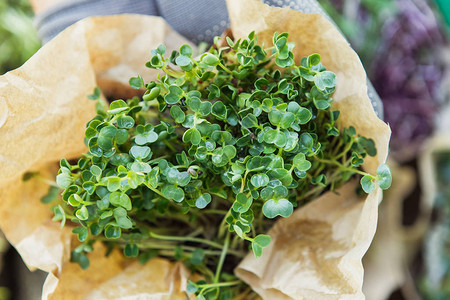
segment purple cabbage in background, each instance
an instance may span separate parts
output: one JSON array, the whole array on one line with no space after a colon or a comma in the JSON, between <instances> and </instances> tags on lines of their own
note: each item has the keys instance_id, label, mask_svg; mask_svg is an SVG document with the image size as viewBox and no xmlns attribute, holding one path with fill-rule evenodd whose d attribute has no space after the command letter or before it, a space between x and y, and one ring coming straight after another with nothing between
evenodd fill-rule
<instances>
[{"instance_id":1,"label":"purple cabbage in background","mask_svg":"<svg viewBox=\"0 0 450 300\"><path fill-rule=\"evenodd\" d=\"M445 39L434 13L426 0L362 0L358 1L338 0L332 0L333 5L340 15L331 15L349 38L352 45L359 54L371 80L384 105L385 120L392 128L391 153L398 161L406 161L412 159L420 148L422 141L432 133L434 125L434 117L442 101L441 83L446 72L446 68L439 52L446 43ZM357 27L348 26L349 19L357 23ZM391 9L385 9L389 4L393 4Z\"/></svg>"},{"instance_id":2,"label":"purple cabbage in background","mask_svg":"<svg viewBox=\"0 0 450 300\"><path fill-rule=\"evenodd\" d=\"M390 124L392 131L391 147L397 159L406 160L416 153L423 139L430 135L433 129L434 117L440 102L440 84L443 78L445 70L438 53L440 47L444 45L444 39L436 19L432 11L425 1L397 0L398 13L392 19L388 20L382 29L382 38L380 46L374 58L371 79L384 104L385 120Z\"/></svg>"}]
</instances>

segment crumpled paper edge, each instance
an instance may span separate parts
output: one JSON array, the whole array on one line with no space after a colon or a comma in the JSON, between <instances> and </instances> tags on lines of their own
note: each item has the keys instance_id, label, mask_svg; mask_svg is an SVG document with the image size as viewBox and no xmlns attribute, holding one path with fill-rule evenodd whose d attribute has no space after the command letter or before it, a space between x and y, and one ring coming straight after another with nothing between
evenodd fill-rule
<instances>
[{"instance_id":1,"label":"crumpled paper edge","mask_svg":"<svg viewBox=\"0 0 450 300\"><path fill-rule=\"evenodd\" d=\"M363 273L361 258L367 250L372 239L363 229L376 227L376 215L369 213L376 209L381 195L380 189L373 193L369 201L363 202L355 193L355 188L358 182L354 181L338 189L337 194L327 193L294 212L290 218L280 219L268 233L273 238L269 247L265 249L260 260L249 254L234 272L244 280L265 299L364 299L361 289ZM358 217L364 214L370 218L364 219ZM278 251L278 256L273 252Z\"/></svg>"}]
</instances>

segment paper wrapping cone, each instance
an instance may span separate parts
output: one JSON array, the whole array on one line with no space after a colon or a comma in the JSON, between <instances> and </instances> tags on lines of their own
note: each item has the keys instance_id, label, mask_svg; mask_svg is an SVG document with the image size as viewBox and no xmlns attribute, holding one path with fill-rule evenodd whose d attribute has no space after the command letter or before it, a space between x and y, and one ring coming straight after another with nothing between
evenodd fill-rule
<instances>
[{"instance_id":1,"label":"paper wrapping cone","mask_svg":"<svg viewBox=\"0 0 450 300\"><path fill-rule=\"evenodd\" d=\"M111 291L109 280L127 279L117 286L115 297L129 296L129 300L147 296L153 299L167 299L169 294L175 299L183 296L179 292L186 284L186 270L167 261L157 260L141 268L135 265L127 267L121 255L116 254L104 259L105 250L97 247L91 255L91 266L88 271L83 271L77 265L68 263L72 246L71 228L67 227L61 230L56 222L51 221L52 215L49 206L40 203L40 198L48 191L48 185L37 179L22 182L24 172L39 171L42 177L49 179L55 178L60 158L76 158L86 151L83 141L85 125L95 114L94 103L86 98L99 85L105 95L130 95L128 79L139 74L147 81L155 78L155 71L144 67L151 50L164 43L170 51L187 41L175 32L160 18L135 15L125 15L87 19L72 26L46 45L20 68L0 77L0 137L3 142L0 146L0 225L9 241L15 246L30 269L37 268L50 272L43 293L43 299L81 299L85 297L111 298L101 291ZM149 281L152 273L163 275L173 273L172 277L158 277L160 281ZM136 288L125 285L131 280L142 288L137 295ZM167 280L173 278L182 282L177 286ZM143 272L148 275L135 277Z\"/></svg>"},{"instance_id":2,"label":"paper wrapping cone","mask_svg":"<svg viewBox=\"0 0 450 300\"><path fill-rule=\"evenodd\" d=\"M186 299L186 295L180 291L185 289L189 272L182 263L172 263L165 259L157 258L152 259L143 266L124 257L119 251L115 251L109 256L105 258L105 248L100 244L96 244L95 250L90 256L91 265L88 270L84 271L76 264L66 264L59 278L50 273L44 285L43 298L56 299L110 300L115 299L137 300L144 299L154 300L179 299Z\"/></svg>"},{"instance_id":3,"label":"paper wrapping cone","mask_svg":"<svg viewBox=\"0 0 450 300\"><path fill-rule=\"evenodd\" d=\"M364 299L362 292L363 270L361 260L368 248L375 232L377 220L377 207L382 195L380 190L376 190L363 199L359 199L354 192L355 184L348 184L339 191L339 195L328 193L297 211L287 219L279 221L269 233L273 241L269 249L265 249L261 258L256 260L250 253L234 272L265 299ZM260 42L270 45L274 32L289 32L289 41L295 43L294 53L297 65L302 57L318 52L321 56L323 65L337 75L337 87L333 97L333 108L341 110L340 123L341 127L354 126L358 133L374 140L379 154L373 158L367 158L363 167L367 172L375 174L377 166L386 161L390 134L390 128L376 116L367 94L366 75L359 58L336 28L322 16L317 14L306 14L286 8L273 8L254 0L249 1L227 0L228 7L234 38L240 38L255 30Z\"/></svg>"},{"instance_id":4,"label":"paper wrapping cone","mask_svg":"<svg viewBox=\"0 0 450 300\"><path fill-rule=\"evenodd\" d=\"M114 297L125 299L164 299L181 297L187 274L183 267L159 259L147 266L129 265L118 253L106 258L100 245L91 254L91 267L85 272L76 265L68 263L70 251L73 246L69 228L62 230L51 219L52 215L48 206L40 203L39 198L46 193L48 187L36 178L22 183L21 176L28 171L40 171L43 177L54 178L60 157L75 158L86 150L83 141L85 124L94 116L94 104L85 98L98 85L107 96L129 95L131 91L125 87L129 78L139 74L147 81L155 77L155 73L144 67L150 51L163 42L170 50L187 42L169 28L162 19L147 16L126 15L120 16L89 18L70 27L49 43L19 69L0 77L0 138L4 141L0 146L0 225L9 240L18 250L30 268L39 268L51 272L44 287L43 299L74 299L110 297L110 287L118 285ZM375 231L377 207L382 192L377 190L364 199L357 199L353 193L353 185L341 189L341 196L327 194L298 211L290 218L274 228L274 243L261 259L252 262L251 256L245 259L237 270L248 283L265 299L269 299L272 292L300 299L320 295L338 298L343 295L361 297L362 273L361 258L367 249ZM354 125L358 132L375 140L378 150L378 157L366 161L365 169L373 174L378 164L386 160L389 127L376 117L366 93L365 74L357 56L331 24L319 15L307 15L285 9L270 8L255 1L233 1L228 2L233 32L238 37L255 30L267 44L274 31L288 31L292 41L296 43L295 54L298 61L302 56L317 52L322 55L324 65L338 75L338 87L335 94L335 107L341 110L341 126ZM250 271L257 266L272 266L271 272L277 271L272 262L281 261L283 255L287 260L298 259L285 271L296 276L296 282L285 276L285 280L268 282L269 273L253 275ZM149 278L147 272L162 274L175 274L167 280L148 283ZM305 233L281 244L284 234L292 231ZM302 289L306 280L314 284L315 290ZM127 282L131 279L140 278L132 288ZM292 224L293 228L283 230L283 224ZM136 286L143 287L137 293L132 292ZM322 257L326 261L319 262L313 257ZM310 255L300 256L305 251L310 251ZM300 222L310 229L306 232ZM312 270L305 273L304 268Z\"/></svg>"}]
</instances>

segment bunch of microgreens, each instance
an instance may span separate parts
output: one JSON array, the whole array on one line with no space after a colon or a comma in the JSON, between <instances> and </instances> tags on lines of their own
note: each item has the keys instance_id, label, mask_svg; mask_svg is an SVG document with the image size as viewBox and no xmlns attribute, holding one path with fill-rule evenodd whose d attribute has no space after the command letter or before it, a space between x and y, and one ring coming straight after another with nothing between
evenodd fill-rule
<instances>
[{"instance_id":1,"label":"bunch of microgreens","mask_svg":"<svg viewBox=\"0 0 450 300\"><path fill-rule=\"evenodd\" d=\"M295 209L328 190L333 190L349 180L352 175L360 173L362 189L369 194L377 184L385 190L391 183L389 167L380 165L376 177L366 173L359 168L367 155L377 155L373 140L357 135L353 126L340 130L336 127L340 111L330 109L337 76L322 65L318 54L303 58L299 67L294 64L293 45L287 42L288 33L274 34L272 47L264 49L258 42L253 32L247 38L234 42L227 37L227 46L221 47L217 37L212 48L197 59L188 45L184 45L168 58L164 57L166 49L162 45L153 51L147 67L162 70L156 80L145 84L140 76L130 79L131 88L147 90L141 99L115 100L108 105L100 99L98 88L90 98L97 101L97 116L86 125L85 142L89 149L75 164L62 158L56 184L63 189L61 203L54 206L55 218L65 224L67 219L78 226L72 230L83 243L72 252L72 260L87 269L89 261L85 253L92 251L94 242L102 240L109 249L120 248L126 257L138 257L142 263L157 255L181 261L194 272L201 274L205 280L189 283L187 292L196 294L198 299L227 299L237 295L249 299L251 290L233 275L233 269L251 248L257 258L270 243L270 236L265 234L277 216L289 217ZM52 188L43 201L50 202L59 194L58 189Z\"/></svg>"}]
</instances>

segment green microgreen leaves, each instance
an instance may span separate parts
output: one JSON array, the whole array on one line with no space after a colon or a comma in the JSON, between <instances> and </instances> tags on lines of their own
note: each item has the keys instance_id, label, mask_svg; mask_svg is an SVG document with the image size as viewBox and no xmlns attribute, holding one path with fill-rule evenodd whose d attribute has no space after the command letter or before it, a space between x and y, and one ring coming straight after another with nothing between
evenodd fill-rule
<instances>
[{"instance_id":1,"label":"green microgreen leaves","mask_svg":"<svg viewBox=\"0 0 450 300\"><path fill-rule=\"evenodd\" d=\"M124 100L114 100L110 105L110 110L108 110L108 113L112 115L114 115L125 111L129 108Z\"/></svg>"},{"instance_id":2,"label":"green microgreen leaves","mask_svg":"<svg viewBox=\"0 0 450 300\"><path fill-rule=\"evenodd\" d=\"M126 257L137 257L139 253L139 247L135 244L127 244L124 248L123 252Z\"/></svg>"},{"instance_id":3,"label":"green microgreen leaves","mask_svg":"<svg viewBox=\"0 0 450 300\"><path fill-rule=\"evenodd\" d=\"M130 152L129 152L131 156L138 160L143 160L148 157L151 153L151 149L147 146L133 146L130 150Z\"/></svg>"},{"instance_id":4,"label":"green microgreen leaves","mask_svg":"<svg viewBox=\"0 0 450 300\"><path fill-rule=\"evenodd\" d=\"M164 185L162 189L162 194L168 199L173 200L176 202L182 202L184 199L185 195L183 189L180 188L175 186L176 185Z\"/></svg>"},{"instance_id":5,"label":"green microgreen leaves","mask_svg":"<svg viewBox=\"0 0 450 300\"><path fill-rule=\"evenodd\" d=\"M113 177L104 178L106 179L106 184L108 191L113 192L120 189L121 185L121 181L119 177L117 177L113 176Z\"/></svg>"},{"instance_id":6,"label":"green microgreen leaves","mask_svg":"<svg viewBox=\"0 0 450 300\"><path fill-rule=\"evenodd\" d=\"M212 107L211 111L214 116L220 120L225 120L227 116L227 111L225 105L220 101L216 101L212 106Z\"/></svg>"},{"instance_id":7,"label":"green microgreen leaves","mask_svg":"<svg viewBox=\"0 0 450 300\"><path fill-rule=\"evenodd\" d=\"M144 126L143 125L139 125L135 128L137 133L135 137L135 143L138 145L143 145L151 143L154 143L158 138L158 134L154 131L154 127L150 124L148 124Z\"/></svg>"},{"instance_id":8,"label":"green microgreen leaves","mask_svg":"<svg viewBox=\"0 0 450 300\"><path fill-rule=\"evenodd\" d=\"M202 209L206 207L211 201L211 195L209 193L205 193L205 194L200 195L196 200L195 204L197 208Z\"/></svg>"},{"instance_id":9,"label":"green microgreen leaves","mask_svg":"<svg viewBox=\"0 0 450 300\"><path fill-rule=\"evenodd\" d=\"M177 169L173 168L169 168L166 175L167 179L167 180L169 183L178 185L183 187L187 185L190 182L191 178L190 174L187 172L179 172Z\"/></svg>"},{"instance_id":10,"label":"green microgreen leaves","mask_svg":"<svg viewBox=\"0 0 450 300\"><path fill-rule=\"evenodd\" d=\"M140 76L130 78L129 83L130 86L135 89L139 89L143 87L144 86L144 82L141 76L139 75Z\"/></svg>"},{"instance_id":11,"label":"green microgreen leaves","mask_svg":"<svg viewBox=\"0 0 450 300\"><path fill-rule=\"evenodd\" d=\"M253 202L253 198L251 196L247 197L244 193L239 193L236 197L236 201L234 202L232 207L233 211L240 213L246 213L250 208Z\"/></svg>"},{"instance_id":12,"label":"green microgreen leaves","mask_svg":"<svg viewBox=\"0 0 450 300\"><path fill-rule=\"evenodd\" d=\"M292 203L288 200L283 198L279 199L270 199L264 203L262 210L264 214L267 218L275 218L276 216L289 217L293 212L293 207Z\"/></svg>"},{"instance_id":13,"label":"green microgreen leaves","mask_svg":"<svg viewBox=\"0 0 450 300\"><path fill-rule=\"evenodd\" d=\"M217 66L220 62L218 57L210 53L205 53L207 54L202 55L201 60L201 62L209 66Z\"/></svg>"},{"instance_id":14,"label":"green microgreen leaves","mask_svg":"<svg viewBox=\"0 0 450 300\"><path fill-rule=\"evenodd\" d=\"M249 114L243 118L242 121L242 125L243 127L248 129L253 128L258 126L258 122L256 116L252 114Z\"/></svg>"},{"instance_id":15,"label":"green microgreen leaves","mask_svg":"<svg viewBox=\"0 0 450 300\"><path fill-rule=\"evenodd\" d=\"M118 227L125 229L129 229L132 227L132 223L128 217L127 218L127 213L125 209L121 207L117 207L119 208L114 209L113 214ZM130 207L131 209L131 204Z\"/></svg>"},{"instance_id":16,"label":"green microgreen leaves","mask_svg":"<svg viewBox=\"0 0 450 300\"><path fill-rule=\"evenodd\" d=\"M119 247L126 257L137 257L142 263L159 253L182 262L195 273L199 273L206 279L188 283L187 293L195 293L198 299L214 299L239 290L239 286L218 286L207 282L232 281L233 275L220 272L221 265L239 261L250 247L256 257L260 257L272 239L265 232L276 217L289 217L297 207L343 184L353 176L361 176L361 187L369 194L378 186L386 190L392 182L390 168L380 164L376 175L365 173L361 168L368 157L377 154L374 140L359 135L354 127L339 128L339 111L332 110L333 102L332 96L337 84L337 75L323 67L319 53L301 59L301 64L297 67L287 33L274 34L272 47L265 48L258 44L254 31L247 38L234 41L227 37L227 47L217 41L206 53L198 54L188 45L181 46L179 50L166 54L166 48L162 45L153 50L146 66L158 70L156 80L146 83L139 75L128 80L133 89L146 89L142 97L112 101L109 106L102 102L98 88L88 97L97 100L97 115L86 125L85 142L89 149L77 162L61 160L56 182L62 190L52 187L42 201L52 203L56 219L63 227L67 219L76 225L74 232L82 244L72 254L72 260L84 267L89 265L86 253L92 251L92 244L97 240L105 240L110 248ZM169 235L163 237L154 233L161 231ZM217 271L212 275L209 269Z\"/></svg>"},{"instance_id":17,"label":"green microgreen leaves","mask_svg":"<svg viewBox=\"0 0 450 300\"><path fill-rule=\"evenodd\" d=\"M373 176L369 175L366 175L362 177L360 182L361 184L361 186L364 191L364 192L369 193L373 192L376 186L374 180L375 180Z\"/></svg>"},{"instance_id":18,"label":"green microgreen leaves","mask_svg":"<svg viewBox=\"0 0 450 300\"><path fill-rule=\"evenodd\" d=\"M88 219L89 215L89 213L86 206L83 206L75 212L76 217L80 220L84 221Z\"/></svg>"},{"instance_id":19,"label":"green microgreen leaves","mask_svg":"<svg viewBox=\"0 0 450 300\"><path fill-rule=\"evenodd\" d=\"M116 226L107 226L105 229L105 237L109 239L119 239L121 236L121 228Z\"/></svg>"},{"instance_id":20,"label":"green microgreen leaves","mask_svg":"<svg viewBox=\"0 0 450 300\"><path fill-rule=\"evenodd\" d=\"M166 103L171 105L175 104L179 102L183 96L183 92L180 87L173 85L172 84L169 88L169 94L168 92L164 98L164 99Z\"/></svg>"},{"instance_id":21,"label":"green microgreen leaves","mask_svg":"<svg viewBox=\"0 0 450 300\"><path fill-rule=\"evenodd\" d=\"M197 145L200 143L201 139L201 135L197 128L189 128L184 134L182 140L186 143L190 143L193 145Z\"/></svg>"},{"instance_id":22,"label":"green microgreen leaves","mask_svg":"<svg viewBox=\"0 0 450 300\"><path fill-rule=\"evenodd\" d=\"M56 178L57 185L63 188L68 188L72 182L73 180L70 174L64 172L59 174L58 174Z\"/></svg>"},{"instance_id":23,"label":"green microgreen leaves","mask_svg":"<svg viewBox=\"0 0 450 300\"><path fill-rule=\"evenodd\" d=\"M152 89L147 91L143 96L143 100L145 101L149 101L155 99L158 95L159 97L160 92L160 88L158 87L153 87Z\"/></svg>"},{"instance_id":24,"label":"green microgreen leaves","mask_svg":"<svg viewBox=\"0 0 450 300\"><path fill-rule=\"evenodd\" d=\"M170 113L176 123L183 123L185 119L185 114L182 109L178 106L172 106L170 109Z\"/></svg>"},{"instance_id":25,"label":"green microgreen leaves","mask_svg":"<svg viewBox=\"0 0 450 300\"><path fill-rule=\"evenodd\" d=\"M120 116L117 120L117 124L119 128L125 129L129 129L133 127L135 123L134 119L132 117L128 116Z\"/></svg>"},{"instance_id":26,"label":"green microgreen leaves","mask_svg":"<svg viewBox=\"0 0 450 300\"><path fill-rule=\"evenodd\" d=\"M267 247L270 244L271 238L269 235L259 234L261 235L256 236L252 242L252 249L254 253L257 258L261 256L263 248Z\"/></svg>"},{"instance_id":27,"label":"green microgreen leaves","mask_svg":"<svg viewBox=\"0 0 450 300\"><path fill-rule=\"evenodd\" d=\"M251 181L252 185L258 188L261 187L267 186L267 183L268 185L270 179L268 178L270 177L265 174L256 174L252 176Z\"/></svg>"},{"instance_id":28,"label":"green microgreen leaves","mask_svg":"<svg viewBox=\"0 0 450 300\"><path fill-rule=\"evenodd\" d=\"M114 192L110 194L109 198L109 202L113 205L117 207L122 207L128 210L131 210L132 206L131 201L128 195L124 193L116 192Z\"/></svg>"},{"instance_id":29,"label":"green microgreen leaves","mask_svg":"<svg viewBox=\"0 0 450 300\"><path fill-rule=\"evenodd\" d=\"M101 90L97 87L95 87L93 93L94 94L87 95L88 99L92 100L96 100L100 99L101 94Z\"/></svg>"},{"instance_id":30,"label":"green microgreen leaves","mask_svg":"<svg viewBox=\"0 0 450 300\"><path fill-rule=\"evenodd\" d=\"M392 182L391 170L390 169L386 164L381 164L377 169L377 176L379 187L384 190L388 189L391 186Z\"/></svg>"},{"instance_id":31,"label":"green microgreen leaves","mask_svg":"<svg viewBox=\"0 0 450 300\"><path fill-rule=\"evenodd\" d=\"M287 41L288 35L287 33L283 33L279 35L275 32L273 39L273 43L276 49L276 57L275 62L278 66L282 68L286 68L291 66L294 65L294 57L290 47L291 45Z\"/></svg>"},{"instance_id":32,"label":"green microgreen leaves","mask_svg":"<svg viewBox=\"0 0 450 300\"><path fill-rule=\"evenodd\" d=\"M361 185L363 189L366 193L370 193L373 192L376 186L376 182L377 182L379 187L384 190L388 189L391 186L392 182L391 170L390 169L386 164L381 164L377 169L377 176L373 176L369 174L366 175L361 178Z\"/></svg>"},{"instance_id":33,"label":"green microgreen leaves","mask_svg":"<svg viewBox=\"0 0 450 300\"><path fill-rule=\"evenodd\" d=\"M333 72L327 71L322 71L324 72L317 73L314 77L314 82L317 88L322 91L328 88L334 88L336 85L336 76Z\"/></svg>"},{"instance_id":34,"label":"green microgreen leaves","mask_svg":"<svg viewBox=\"0 0 450 300\"><path fill-rule=\"evenodd\" d=\"M104 127L100 130L97 142L100 148L105 151L111 150L114 144L114 140L118 131L116 127L112 125L107 125L109 126Z\"/></svg>"}]
</instances>

